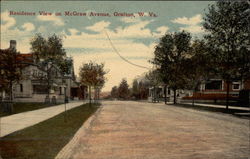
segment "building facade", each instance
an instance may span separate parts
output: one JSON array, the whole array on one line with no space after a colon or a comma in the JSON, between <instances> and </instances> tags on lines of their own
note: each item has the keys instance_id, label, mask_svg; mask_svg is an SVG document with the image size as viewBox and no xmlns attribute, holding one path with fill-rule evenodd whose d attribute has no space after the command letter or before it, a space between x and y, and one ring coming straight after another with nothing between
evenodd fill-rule
<instances>
[{"instance_id":1,"label":"building facade","mask_svg":"<svg viewBox=\"0 0 250 159\"><path fill-rule=\"evenodd\" d=\"M34 59L32 52L27 54L18 54L17 60L23 64L21 70L22 77L19 81L14 84L12 88L13 92L12 97L14 102L43 102L62 103L66 100L72 100L80 98L80 96L82 100L85 96L87 90L80 88L79 84L76 80L74 72L73 61L71 58L66 58L67 62L71 63L69 70L70 71L66 73L62 73L58 66L51 61L41 60L38 61ZM2 100L7 99L9 95L4 89L0 89L0 95ZM9 49L15 49L16 43L15 41L11 40ZM2 84L4 83L0 81Z\"/></svg>"}]
</instances>

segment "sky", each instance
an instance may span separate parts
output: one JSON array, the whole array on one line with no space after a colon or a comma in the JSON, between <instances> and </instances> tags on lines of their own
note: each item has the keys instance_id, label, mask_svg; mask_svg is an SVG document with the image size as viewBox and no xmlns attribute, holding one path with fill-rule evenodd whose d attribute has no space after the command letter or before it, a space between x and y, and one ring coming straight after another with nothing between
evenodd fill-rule
<instances>
[{"instance_id":1,"label":"sky","mask_svg":"<svg viewBox=\"0 0 250 159\"><path fill-rule=\"evenodd\" d=\"M135 77L137 77L148 71L148 68L154 67L149 62L153 57L154 48L164 34L171 32L175 32L184 30L190 32L194 38L200 38L204 33L202 26L203 16L207 10L208 5L214 3L214 1L70 1L1 1L1 35L0 48L4 49L9 47L9 40L17 40L17 50L23 53L30 53L30 41L36 33L40 33L45 37L55 34L63 38L63 46L66 50L68 56L72 57L74 61L74 67L76 75L78 75L79 69L82 64L91 61L98 63L104 63L108 74L106 75L107 81L103 90L110 91L113 86L118 85L121 81L125 77L130 85ZM135 64L142 66L147 68L138 67L130 64L121 59L117 54L115 50L126 59ZM10 12L25 12L34 13L34 15L14 15ZM65 13L75 13L82 14L86 13L86 16L73 16L65 15ZM109 16L97 16L92 13L102 13ZM51 13L51 15L40 15L41 12ZM139 13L143 12L145 16L140 16ZM133 15L131 16L122 16L124 15Z\"/></svg>"}]
</instances>

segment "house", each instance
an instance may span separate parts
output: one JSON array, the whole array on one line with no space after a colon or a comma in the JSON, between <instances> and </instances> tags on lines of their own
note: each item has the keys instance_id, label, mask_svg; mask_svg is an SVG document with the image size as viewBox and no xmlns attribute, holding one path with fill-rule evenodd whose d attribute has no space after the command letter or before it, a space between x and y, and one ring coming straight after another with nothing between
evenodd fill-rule
<instances>
[{"instance_id":1,"label":"house","mask_svg":"<svg viewBox=\"0 0 250 159\"><path fill-rule=\"evenodd\" d=\"M164 88L164 86L160 85L161 86L151 87L149 88L149 92L148 101L150 102L154 102L165 101L165 93L166 95L167 102L173 102L174 100L174 91L168 87ZM177 100L179 100L184 97L187 96L188 96L192 93L191 92L190 90L177 89L179 90L176 90L176 94Z\"/></svg>"},{"instance_id":2,"label":"house","mask_svg":"<svg viewBox=\"0 0 250 159\"><path fill-rule=\"evenodd\" d=\"M71 58L66 58L67 62L71 63L70 71L66 73L62 73L58 66L51 61L40 60L38 61L34 59L32 53L28 53L26 54L18 54L17 60L22 63L22 67L20 67L22 76L21 80L13 85L13 101L18 102L52 102L63 103L66 99L70 98L71 100L80 98L83 99L86 95L86 89L83 87L79 87L79 83L76 80L74 72L73 61ZM14 40L10 40L10 49L16 49L16 43ZM7 96L9 96L5 93L4 89L0 90L0 94L3 99Z\"/></svg>"},{"instance_id":3,"label":"house","mask_svg":"<svg viewBox=\"0 0 250 159\"><path fill-rule=\"evenodd\" d=\"M223 80L219 78L211 78L211 79L204 81L201 83L198 91L189 96L183 97L183 99L194 99L199 101L197 102L218 102L225 101L227 97L227 83ZM250 80L245 80L243 81L239 80L236 80L229 82L229 99L232 100L236 101L240 98L241 94L240 92L243 90L250 90Z\"/></svg>"}]
</instances>

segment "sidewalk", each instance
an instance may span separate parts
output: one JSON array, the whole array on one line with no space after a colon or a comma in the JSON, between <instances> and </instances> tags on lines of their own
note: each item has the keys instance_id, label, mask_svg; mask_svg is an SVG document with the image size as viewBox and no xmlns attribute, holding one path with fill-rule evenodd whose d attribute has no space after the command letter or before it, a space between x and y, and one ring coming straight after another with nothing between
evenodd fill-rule
<instances>
[{"instance_id":1,"label":"sidewalk","mask_svg":"<svg viewBox=\"0 0 250 159\"><path fill-rule=\"evenodd\" d=\"M65 111L65 104L62 104L60 105L47 108L40 109L32 111L25 112L8 116L0 118L0 137L2 137L12 133L19 130L29 127L48 119L53 117ZM83 104L83 101L79 101L75 102L71 102L66 104L66 109L68 110L79 106Z\"/></svg>"},{"instance_id":2,"label":"sidewalk","mask_svg":"<svg viewBox=\"0 0 250 159\"><path fill-rule=\"evenodd\" d=\"M220 108L226 108L226 106L225 105L211 104L196 103L194 103L194 105L199 106L209 107ZM244 107L230 106L229 104L229 109L245 110L246 110L250 111L250 107ZM192 103L185 102L183 103L179 103L181 104L185 104L192 105Z\"/></svg>"}]
</instances>

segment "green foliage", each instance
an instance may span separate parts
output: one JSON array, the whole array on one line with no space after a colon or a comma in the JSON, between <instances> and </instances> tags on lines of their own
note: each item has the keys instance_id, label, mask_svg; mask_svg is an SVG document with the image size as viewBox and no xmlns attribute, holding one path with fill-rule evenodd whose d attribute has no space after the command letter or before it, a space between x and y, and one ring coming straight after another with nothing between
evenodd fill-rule
<instances>
[{"instance_id":1,"label":"green foliage","mask_svg":"<svg viewBox=\"0 0 250 159\"><path fill-rule=\"evenodd\" d=\"M216 64L217 71L220 76L227 81L230 81L239 77L243 79L249 78L250 68L250 57L249 49L247 49L249 42L250 37L249 36L249 1L219 1L212 5L208 9L208 13L205 14L203 26L207 32L205 37L209 44L213 50L214 54L214 58Z\"/></svg>"},{"instance_id":2,"label":"green foliage","mask_svg":"<svg viewBox=\"0 0 250 159\"><path fill-rule=\"evenodd\" d=\"M54 34L46 39L40 34L36 34L31 40L30 45L31 43L31 49L33 53L36 60L37 61L41 60L42 59L46 61L49 61L58 66L64 74L69 74L73 63L72 64L72 60L68 60L66 57L66 52L64 48L63 47L63 39L60 37Z\"/></svg>"},{"instance_id":3,"label":"green foliage","mask_svg":"<svg viewBox=\"0 0 250 159\"><path fill-rule=\"evenodd\" d=\"M98 64L91 61L88 63L84 63L80 69L79 75L80 79L80 82L84 85L92 86L96 86L103 87L105 83L106 79L104 75L108 72L104 70L104 64Z\"/></svg>"},{"instance_id":4,"label":"green foliage","mask_svg":"<svg viewBox=\"0 0 250 159\"><path fill-rule=\"evenodd\" d=\"M152 86L157 86L162 83L162 77L164 77L164 75L160 73L159 69L155 70L151 70L146 74L145 78L149 81L149 85Z\"/></svg>"},{"instance_id":5,"label":"green foliage","mask_svg":"<svg viewBox=\"0 0 250 159\"><path fill-rule=\"evenodd\" d=\"M128 99L130 96L129 86L126 79L122 79L122 80L118 88L118 97L122 99Z\"/></svg>"},{"instance_id":6,"label":"green foliage","mask_svg":"<svg viewBox=\"0 0 250 159\"><path fill-rule=\"evenodd\" d=\"M185 87L188 89L197 90L199 85L204 80L208 79L210 75L213 75L215 71L213 67L213 58L211 55L210 50L204 40L195 40L192 44L190 49L189 52L190 58L188 58L186 59L186 63L184 64L186 69L185 70L187 76L187 80L188 80L187 84Z\"/></svg>"},{"instance_id":7,"label":"green foliage","mask_svg":"<svg viewBox=\"0 0 250 159\"><path fill-rule=\"evenodd\" d=\"M131 97L133 97L133 99L146 99L148 96L148 90L150 85L149 84L148 80L146 80L146 77L144 77L140 80L134 79L133 82L131 92Z\"/></svg>"},{"instance_id":8,"label":"green foliage","mask_svg":"<svg viewBox=\"0 0 250 159\"><path fill-rule=\"evenodd\" d=\"M111 93L111 97L114 98L118 98L118 90L117 86L113 86L115 87L112 87Z\"/></svg>"},{"instance_id":9,"label":"green foliage","mask_svg":"<svg viewBox=\"0 0 250 159\"><path fill-rule=\"evenodd\" d=\"M56 60L60 59L66 55L65 49L63 47L63 42L62 38L54 34L53 35L48 37L47 39L42 36L42 35L38 33L32 38L30 43L32 52L34 53L37 59L43 58L44 59L56 59Z\"/></svg>"},{"instance_id":10,"label":"green foliage","mask_svg":"<svg viewBox=\"0 0 250 159\"><path fill-rule=\"evenodd\" d=\"M0 69L0 75L1 73L0 80L0 85L1 89L6 91L10 96L10 100L12 100L12 87L14 83L20 81L22 77L21 74L21 69L23 65L22 65L20 60L18 60L18 56L20 53L15 50L11 49L6 49L8 50L1 50L0 55L0 62L1 60Z\"/></svg>"},{"instance_id":11,"label":"green foliage","mask_svg":"<svg viewBox=\"0 0 250 159\"><path fill-rule=\"evenodd\" d=\"M176 90L179 89L185 88L188 82L188 77L187 70L186 72L188 61L190 48L191 34L184 31L181 32L169 33L168 33L161 38L159 43L156 47L154 53L155 56L152 62L156 67L157 72L159 72L159 76L162 82L170 88L174 89L174 103L176 103Z\"/></svg>"},{"instance_id":12,"label":"green foliage","mask_svg":"<svg viewBox=\"0 0 250 159\"><path fill-rule=\"evenodd\" d=\"M155 56L152 62L154 65L155 63L156 68L159 72L160 75L159 75L164 84L168 85L170 88L175 89L173 90L179 89L184 87L186 83L185 64L188 57L188 53L190 49L190 45L191 35L188 33L184 31L180 32L172 33L168 33L161 38L159 43L156 47L154 54Z\"/></svg>"}]
</instances>

